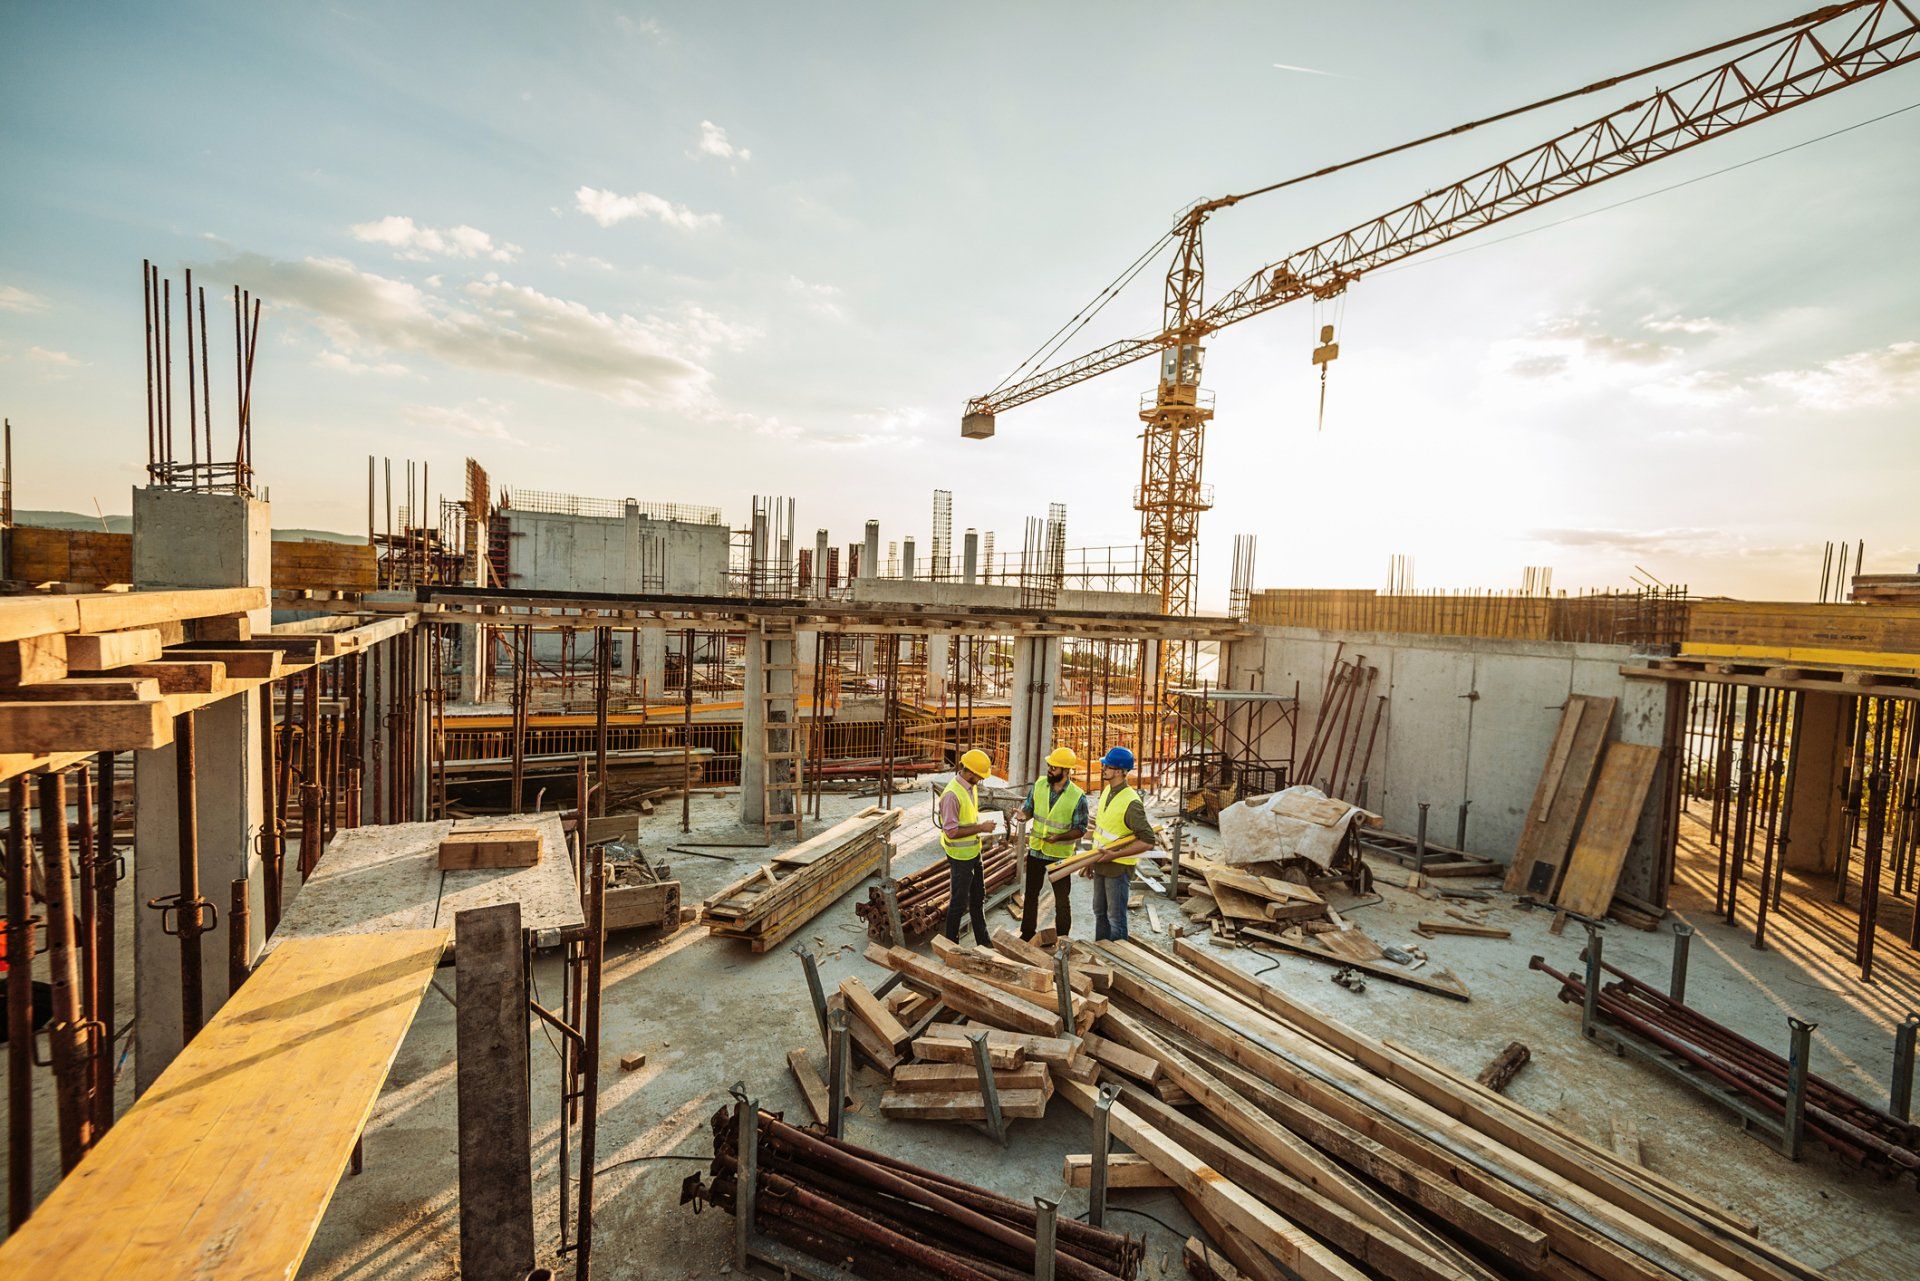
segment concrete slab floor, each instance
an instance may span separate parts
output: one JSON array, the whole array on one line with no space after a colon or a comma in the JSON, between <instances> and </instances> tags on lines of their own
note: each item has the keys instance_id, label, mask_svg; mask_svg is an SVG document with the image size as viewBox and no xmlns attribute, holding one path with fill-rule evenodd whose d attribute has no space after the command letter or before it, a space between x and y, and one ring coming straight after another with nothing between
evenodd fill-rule
<instances>
[{"instance_id":1,"label":"concrete slab floor","mask_svg":"<svg viewBox=\"0 0 1920 1281\"><path fill-rule=\"evenodd\" d=\"M1376 981L1358 995L1330 983L1328 966L1235 948L1220 954L1369 1034L1398 1039L1471 1075L1511 1039L1527 1042L1534 1057L1508 1090L1512 1097L1605 1144L1618 1117L1635 1123L1648 1166L1758 1220L1765 1235L1842 1281L1920 1276L1920 1199L1907 1181L1887 1186L1817 1149L1794 1165L1696 1094L1580 1040L1577 1009L1556 1001L1553 981L1526 968L1535 952L1562 968L1574 964L1583 940L1577 926L1553 938L1546 913L1521 911L1500 895L1488 920L1513 931L1512 939L1417 939L1410 927L1437 905L1389 887L1382 903L1352 907L1351 919L1379 941L1417 943L1469 985L1474 999L1463 1005ZM731 1221L719 1213L695 1215L677 1203L680 1180L704 1166L708 1119L741 1080L770 1108L807 1119L783 1061L788 1049L819 1047L800 966L784 948L761 957L692 928L665 939L617 934L608 945L595 1270L599 1278L691 1278L721 1275L730 1261ZM1853 913L1789 886L1786 908L1770 922L1768 951L1753 951L1750 931L1712 920L1713 864L1690 841L1676 888L1676 916L1697 926L1689 991L1694 1004L1746 1034L1784 1047L1786 1012L1817 1020L1814 1067L1873 1101L1886 1096L1893 1024L1920 1001L1920 964L1884 922L1874 985L1862 987L1849 963ZM300 1274L315 1281L376 1277L441 1278L457 1276L453 974L443 969L422 1006L367 1130L365 1172L344 1178ZM1006 1151L969 1127L886 1121L877 1115L878 1077L859 1071L849 1138L1019 1197L1060 1197L1064 1213L1082 1213L1086 1194L1061 1189L1061 1157L1088 1148L1090 1123L1062 1101L1043 1120L1014 1122ZM541 1262L569 1272L556 1252L558 1057L542 1033L535 1032L536 1191ZM757 850L713 849L709 858L663 851L680 838L677 806L642 821L648 854L669 861L690 905L759 861ZM1177 1232L1132 1213L1115 1213L1110 1224L1148 1237L1147 1279L1180 1277L1179 1240L1193 1226L1170 1193L1115 1192L1112 1204L1158 1217ZM817 950L828 983L854 973L876 983L885 975L859 957L866 936L852 909L864 885L835 904L790 940ZM1654 983L1666 981L1671 935L1614 927L1607 932L1608 959ZM58 1171L50 1080L41 1072L36 1083L36 1180L44 1196ZM696 797L692 839L735 841L759 837L735 823L736 797ZM549 956L535 967L542 995L557 1001L559 963ZM862 797L828 796L826 822L870 802ZM1075 883L1076 924L1089 920L1085 882ZM1167 947L1136 910L1136 939ZM621 1055L646 1052L645 1068L623 1074ZM123 928L135 910L128 895L120 905ZM1192 835L1203 851L1215 838L1204 829ZM132 1001L123 971L122 1010ZM120 1105L131 1103L128 1072Z\"/></svg>"}]
</instances>

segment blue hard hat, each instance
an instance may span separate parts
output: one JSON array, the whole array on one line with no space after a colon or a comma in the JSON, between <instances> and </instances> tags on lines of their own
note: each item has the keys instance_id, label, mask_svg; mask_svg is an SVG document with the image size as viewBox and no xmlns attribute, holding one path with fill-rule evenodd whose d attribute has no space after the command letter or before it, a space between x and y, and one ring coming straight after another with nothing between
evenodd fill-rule
<instances>
[{"instance_id":1,"label":"blue hard hat","mask_svg":"<svg viewBox=\"0 0 1920 1281\"><path fill-rule=\"evenodd\" d=\"M1132 752L1124 747L1116 746L1109 749L1101 759L1101 766L1120 769L1124 771L1131 771L1135 765L1135 758Z\"/></svg>"}]
</instances>

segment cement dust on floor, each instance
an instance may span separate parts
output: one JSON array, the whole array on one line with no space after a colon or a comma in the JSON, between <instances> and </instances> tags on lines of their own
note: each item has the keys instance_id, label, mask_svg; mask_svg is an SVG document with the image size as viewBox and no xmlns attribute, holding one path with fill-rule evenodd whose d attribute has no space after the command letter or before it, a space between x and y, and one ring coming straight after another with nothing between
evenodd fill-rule
<instances>
[{"instance_id":1,"label":"cement dust on floor","mask_svg":"<svg viewBox=\"0 0 1920 1281\"><path fill-rule=\"evenodd\" d=\"M1584 937L1577 926L1552 937L1549 917L1497 894L1488 922L1512 930L1511 940L1414 936L1411 927L1437 904L1386 886L1376 904L1336 892L1333 903L1379 942L1417 943L1472 990L1464 1005L1375 980L1357 995L1329 982L1330 966L1235 948L1221 954L1298 998L1373 1035L1396 1039L1471 1075L1512 1039L1528 1043L1534 1058L1508 1089L1513 1098L1606 1145L1620 1117L1637 1129L1647 1165L1759 1221L1763 1233L1841 1281L1920 1277L1920 1216L1913 1187L1858 1174L1818 1149L1794 1165L1697 1095L1580 1039L1578 1009L1555 1000L1556 984L1527 966L1535 953L1562 969L1576 965ZM615 935L607 951L594 1272L602 1278L696 1278L720 1275L730 1264L732 1220L714 1211L696 1216L678 1203L680 1182L711 1152L707 1124L738 1081L770 1109L808 1117L784 1065L787 1050L820 1045L794 943L814 950L829 986L852 973L875 985L886 975L861 957L866 932L852 911L864 884L822 913L780 948L760 957L693 926L664 939ZM344 1178L301 1274L316 1281L381 1276L434 1278L458 1275L452 971L442 970L405 1043L367 1131L365 1173ZM1714 1017L1759 1040L1784 1043L1787 1010L1818 1020L1815 1068L1870 1099L1883 1099L1891 1064L1891 1026L1920 980L1905 944L1884 942L1877 985L1863 990L1835 960L1824 926L1783 911L1765 952L1711 917L1711 878L1704 907L1684 870L1675 917L1695 924L1689 999ZM879 1078L859 1070L848 1138L1020 1198L1057 1197L1066 1215L1085 1211L1085 1193L1061 1188L1062 1157L1088 1149L1091 1123L1063 1102L1041 1120L1014 1122L1006 1150L968 1126L886 1121L878 1116ZM760 850L716 847L703 856L666 851L679 840L758 840L733 820L737 797L696 797L692 832L682 839L677 808L642 821L648 856L669 862L689 905L758 864ZM543 1262L565 1276L569 1266L556 1254L558 1053L536 1032L534 1095L537 1227ZM1114 1192L1110 1226L1147 1237L1147 1281L1183 1276L1178 1246L1193 1224L1169 1192ZM1668 974L1672 935L1614 927L1605 935L1609 961L1657 984ZM535 966L542 993L557 1000L559 962L546 956ZM827 796L823 824L871 802L865 797ZM1136 940L1168 947L1139 909L1131 915ZM1076 932L1089 929L1087 890L1075 884ZM620 1057L644 1051L646 1067L622 1073ZM1163 927L1181 917L1165 902L1156 906ZM1216 838L1202 829L1191 836L1203 852Z\"/></svg>"}]
</instances>

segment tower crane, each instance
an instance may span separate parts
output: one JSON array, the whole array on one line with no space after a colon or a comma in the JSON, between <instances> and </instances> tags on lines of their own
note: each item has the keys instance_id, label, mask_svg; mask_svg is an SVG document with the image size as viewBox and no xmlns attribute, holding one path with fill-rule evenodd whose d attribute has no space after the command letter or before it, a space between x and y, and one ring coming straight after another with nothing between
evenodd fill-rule
<instances>
[{"instance_id":1,"label":"tower crane","mask_svg":"<svg viewBox=\"0 0 1920 1281\"><path fill-rule=\"evenodd\" d=\"M1200 387L1205 338L1220 329L1300 298L1332 299L1364 275L1920 58L1920 18L1901 0L1854 0L1836 4L1624 74L1321 170L1242 193L1197 202L1088 310L1073 319L997 388L966 403L962 437L991 438L998 414L1142 359L1159 356L1158 387L1143 400L1141 480L1134 496L1144 547L1143 590L1158 595L1163 614L1193 613L1193 556L1199 516L1212 506L1211 488L1201 482L1205 429L1214 412L1211 394ZM1258 195L1735 48L1732 58L1261 268L1208 305L1204 299L1203 226L1212 215ZM1173 251L1165 282L1162 329L1022 374L1055 354L1143 264L1171 244ZM1313 357L1322 366L1338 352L1325 329Z\"/></svg>"}]
</instances>

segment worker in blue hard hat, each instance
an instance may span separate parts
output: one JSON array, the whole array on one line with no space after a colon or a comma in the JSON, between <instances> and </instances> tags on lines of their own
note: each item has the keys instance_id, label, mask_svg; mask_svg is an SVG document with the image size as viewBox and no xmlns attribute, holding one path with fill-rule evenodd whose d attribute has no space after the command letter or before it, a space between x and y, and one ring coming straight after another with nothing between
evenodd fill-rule
<instances>
[{"instance_id":1,"label":"worker in blue hard hat","mask_svg":"<svg viewBox=\"0 0 1920 1281\"><path fill-rule=\"evenodd\" d=\"M1046 758L1047 773L1035 782L1020 811L1030 820L1020 938L1030 941L1036 932L1039 900L1048 886L1047 875L1059 861L1071 856L1089 827L1089 805L1085 792L1073 781L1072 772L1081 763L1070 748L1058 745ZM1055 930L1058 937L1067 937L1071 923L1071 878L1063 878L1053 885Z\"/></svg>"},{"instance_id":2,"label":"worker in blue hard hat","mask_svg":"<svg viewBox=\"0 0 1920 1281\"><path fill-rule=\"evenodd\" d=\"M1103 787L1092 807L1093 848L1100 856L1082 869L1082 875L1094 879L1095 940L1125 940L1128 936L1128 904L1131 874L1139 853L1155 848L1157 840L1138 792L1127 781L1136 763L1131 750L1117 746L1109 749L1100 760Z\"/></svg>"}]
</instances>

